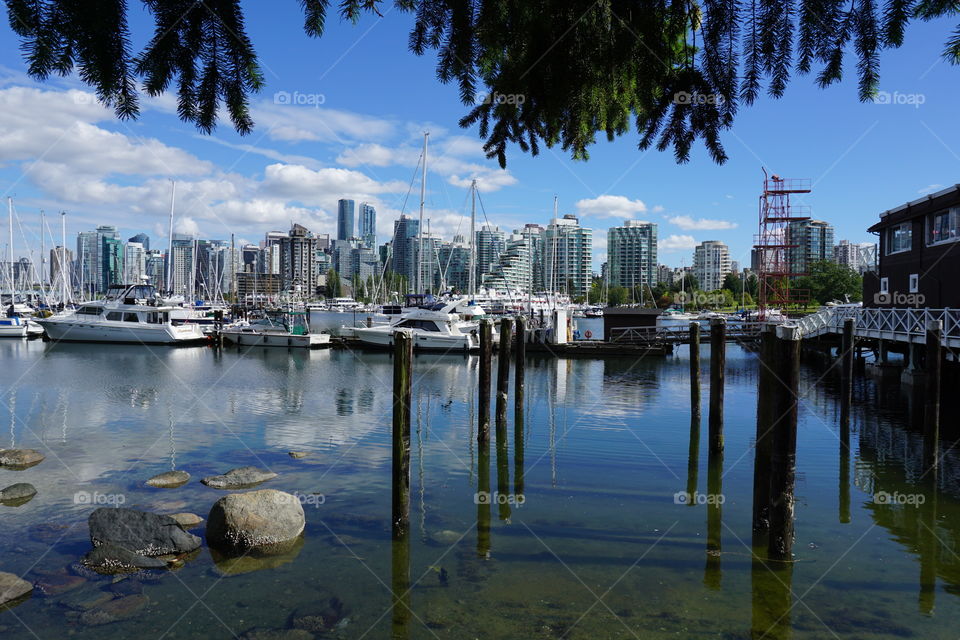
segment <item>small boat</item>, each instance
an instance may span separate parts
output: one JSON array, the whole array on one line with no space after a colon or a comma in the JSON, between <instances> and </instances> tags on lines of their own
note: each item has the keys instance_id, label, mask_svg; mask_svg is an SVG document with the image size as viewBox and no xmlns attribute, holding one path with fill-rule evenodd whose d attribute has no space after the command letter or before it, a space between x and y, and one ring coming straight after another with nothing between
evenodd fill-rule
<instances>
[{"instance_id":1,"label":"small boat","mask_svg":"<svg viewBox=\"0 0 960 640\"><path fill-rule=\"evenodd\" d=\"M51 340L70 342L101 342L139 344L186 344L205 341L206 337L197 325L174 325L169 316L174 307L164 306L154 286L138 284L134 285L111 285L104 300L84 302L75 309L36 320Z\"/></svg>"},{"instance_id":2,"label":"small boat","mask_svg":"<svg viewBox=\"0 0 960 640\"><path fill-rule=\"evenodd\" d=\"M300 320L306 312L289 312L285 315L291 316L295 320L290 324L279 318L264 317L251 322L243 321L225 327L221 332L223 340L242 346L258 346L312 348L317 348L330 345L331 335L327 333L309 333L305 324Z\"/></svg>"},{"instance_id":3,"label":"small boat","mask_svg":"<svg viewBox=\"0 0 960 640\"><path fill-rule=\"evenodd\" d=\"M479 340L478 325L475 319L480 314L478 309L474 308L468 313L458 312L458 308L469 302L466 298L443 303L426 307L413 309L403 314L388 325L354 329L354 336L363 343L371 346L388 347L393 345L395 332L406 329L412 333L414 350L450 351L471 351L479 348Z\"/></svg>"},{"instance_id":4,"label":"small boat","mask_svg":"<svg viewBox=\"0 0 960 640\"><path fill-rule=\"evenodd\" d=\"M584 311L584 317L591 318L599 318L603 317L604 313L602 308L598 307L592 307L594 308L589 308Z\"/></svg>"},{"instance_id":5,"label":"small boat","mask_svg":"<svg viewBox=\"0 0 960 640\"><path fill-rule=\"evenodd\" d=\"M28 336L28 320L16 316L14 317L6 317L0 318L0 337L5 338L23 338Z\"/></svg>"}]
</instances>

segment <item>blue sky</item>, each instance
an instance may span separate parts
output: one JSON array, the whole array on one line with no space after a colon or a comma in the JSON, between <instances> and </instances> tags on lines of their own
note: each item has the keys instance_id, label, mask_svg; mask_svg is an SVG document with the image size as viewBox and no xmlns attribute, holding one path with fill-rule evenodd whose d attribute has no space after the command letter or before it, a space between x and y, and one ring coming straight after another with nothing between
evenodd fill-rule
<instances>
[{"instance_id":1,"label":"blue sky","mask_svg":"<svg viewBox=\"0 0 960 640\"><path fill-rule=\"evenodd\" d=\"M12 195L24 231L15 234L20 256L26 243L39 250L39 210L68 212L68 246L73 246L76 232L115 223L125 237L145 230L156 245L164 245L171 176L178 182L176 229L205 237L257 241L265 231L300 222L318 232L335 234L336 199L347 196L376 204L381 242L402 208L417 160L423 130L432 132L426 215L433 230L447 237L468 227L467 184L477 176L488 220L510 230L526 222L548 223L557 194L561 213L575 213L594 231L596 267L605 257L606 229L629 217L659 223L661 264L691 263L692 244L709 238L724 241L745 265L757 224L757 200L764 167L783 176L812 179L814 191L803 199L816 217L835 224L837 240L873 241L866 230L882 211L960 181L959 72L939 56L953 26L949 22L917 23L908 29L905 47L882 55L880 90L906 104L862 104L856 98L855 68L849 63L846 82L821 91L810 76L796 76L782 99L761 98L752 108L742 108L733 128L722 135L730 160L716 166L698 144L688 164L676 165L671 152L638 151L636 131L609 144L601 135L588 162L573 161L560 149L545 149L536 159L512 148L506 173L483 156L476 130L461 130L456 123L465 112L455 88L436 81L434 56L416 57L405 48L411 17L391 11L353 26L331 17L323 39L305 37L297 3L246 3L249 31L264 70L266 89L252 98L256 131L242 138L224 122L211 137L176 119L174 95L144 102L143 116L135 122L117 122L74 77L37 83L27 78L16 39L4 22L0 34L0 181L5 195ZM141 3L133 2L133 29L137 46L151 34ZM45 241L59 240L59 221L50 220L55 228ZM405 208L416 212L417 185Z\"/></svg>"}]
</instances>

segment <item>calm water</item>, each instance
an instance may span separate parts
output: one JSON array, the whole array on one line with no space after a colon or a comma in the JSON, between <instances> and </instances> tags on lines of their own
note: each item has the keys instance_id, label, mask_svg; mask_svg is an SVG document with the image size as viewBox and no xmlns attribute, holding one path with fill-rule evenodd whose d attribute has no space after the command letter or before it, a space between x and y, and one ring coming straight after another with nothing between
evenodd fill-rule
<instances>
[{"instance_id":1,"label":"calm water","mask_svg":"<svg viewBox=\"0 0 960 640\"><path fill-rule=\"evenodd\" d=\"M24 507L0 507L0 569L36 580L64 571L90 548L85 521L93 506L75 503L76 492L124 499L125 506L166 513L190 511L204 516L222 493L198 484L201 477L252 464L281 474L263 487L325 496L323 504L307 506L305 543L284 556L229 564L205 548L182 569L118 586L106 577L59 596L39 596L0 614L3 638L230 638L254 628L285 628L297 608L337 596L345 607L335 638L385 638L398 631L415 638L831 638L956 638L960 601L960 522L957 460L948 453L941 490L922 506L876 504L874 493L918 493L920 438L909 426L915 405L897 391L857 378L849 460L842 460L834 379L812 364L803 369L798 451L796 565L774 572L751 560L751 504L757 373L756 355L732 345L728 353L721 552L707 554L707 506L676 504L675 495L690 486L707 493L706 405L700 445L691 463L687 348L667 358L586 360L529 359L523 437L515 439L513 410L502 447L493 436L488 453L476 448L475 429L476 358L422 355L415 358L410 553L389 540L391 360L387 354L322 351L174 349L0 341L1 446L34 447L48 454L45 463L25 471L0 470L0 486L30 481L40 494ZM64 602L119 588L142 589L150 603L130 620L93 628L80 624ZM192 483L175 490L151 489L143 481L172 467L193 473ZM487 485L505 495L523 494L523 505L478 506L473 496ZM405 596L413 615L393 615L391 589L402 584L408 570L412 587ZM288 457L290 450L308 451L303 461Z\"/></svg>"}]
</instances>

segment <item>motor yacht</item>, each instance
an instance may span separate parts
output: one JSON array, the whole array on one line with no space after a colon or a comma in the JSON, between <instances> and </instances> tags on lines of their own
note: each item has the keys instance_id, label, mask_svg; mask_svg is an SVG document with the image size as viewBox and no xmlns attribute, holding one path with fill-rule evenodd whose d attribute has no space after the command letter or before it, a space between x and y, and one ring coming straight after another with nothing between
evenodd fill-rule
<instances>
[{"instance_id":1,"label":"motor yacht","mask_svg":"<svg viewBox=\"0 0 960 640\"><path fill-rule=\"evenodd\" d=\"M325 346L329 346L331 337L330 333L309 333L304 320L306 312L288 312L292 322L277 318L265 317L250 321L242 321L225 327L221 332L224 340L242 346L255 346L317 348Z\"/></svg>"},{"instance_id":2,"label":"motor yacht","mask_svg":"<svg viewBox=\"0 0 960 640\"><path fill-rule=\"evenodd\" d=\"M467 298L413 309L404 313L387 325L354 329L353 334L359 341L370 346L389 347L393 345L395 332L406 329L412 333L414 350L452 351L471 351L479 348L478 318L483 312L477 307L469 307Z\"/></svg>"},{"instance_id":3,"label":"motor yacht","mask_svg":"<svg viewBox=\"0 0 960 640\"><path fill-rule=\"evenodd\" d=\"M174 325L170 318L170 313L175 307L165 306L153 286L142 284L130 285L110 285L105 299L85 302L74 309L36 320L43 328L50 340L76 342L100 342L146 344L181 344L205 341L206 337L199 326L194 324Z\"/></svg>"}]
</instances>

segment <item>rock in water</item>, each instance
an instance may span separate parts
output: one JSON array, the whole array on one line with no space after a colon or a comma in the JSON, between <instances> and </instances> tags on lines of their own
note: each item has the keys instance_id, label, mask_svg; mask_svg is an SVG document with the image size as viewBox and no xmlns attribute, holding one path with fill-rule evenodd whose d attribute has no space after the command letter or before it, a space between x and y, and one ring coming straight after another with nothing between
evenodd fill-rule
<instances>
[{"instance_id":1,"label":"rock in water","mask_svg":"<svg viewBox=\"0 0 960 640\"><path fill-rule=\"evenodd\" d=\"M88 521L91 541L94 547L111 544L144 556L154 556L186 553L199 548L201 544L201 539L184 531L172 517L123 508L99 508L91 514Z\"/></svg>"},{"instance_id":2,"label":"rock in water","mask_svg":"<svg viewBox=\"0 0 960 640\"><path fill-rule=\"evenodd\" d=\"M291 458L300 459L304 458L308 456L308 452L298 451L291 451L287 453Z\"/></svg>"},{"instance_id":3,"label":"rock in water","mask_svg":"<svg viewBox=\"0 0 960 640\"><path fill-rule=\"evenodd\" d=\"M145 595L132 595L112 600L83 613L80 618L81 623L90 626L98 626L113 623L131 618L148 604L149 600Z\"/></svg>"},{"instance_id":4,"label":"rock in water","mask_svg":"<svg viewBox=\"0 0 960 640\"><path fill-rule=\"evenodd\" d=\"M158 488L177 488L187 483L191 477L190 474L184 471L169 471L155 476L146 481L147 485Z\"/></svg>"},{"instance_id":5,"label":"rock in water","mask_svg":"<svg viewBox=\"0 0 960 640\"><path fill-rule=\"evenodd\" d=\"M313 640L314 635L308 631L295 629L271 629L255 628L245 632L240 636L240 640Z\"/></svg>"},{"instance_id":6,"label":"rock in water","mask_svg":"<svg viewBox=\"0 0 960 640\"><path fill-rule=\"evenodd\" d=\"M216 502L209 513L206 533L208 541L213 545L224 548L240 550L283 543L297 538L304 531L305 519L303 509L297 497L290 494L274 490L260 490L251 492L225 496Z\"/></svg>"},{"instance_id":7,"label":"rock in water","mask_svg":"<svg viewBox=\"0 0 960 640\"><path fill-rule=\"evenodd\" d=\"M0 607L17 602L21 599L25 599L33 591L33 586L28 582L13 574L0 572Z\"/></svg>"},{"instance_id":8,"label":"rock in water","mask_svg":"<svg viewBox=\"0 0 960 640\"><path fill-rule=\"evenodd\" d=\"M19 506L28 502L37 494L37 490L33 485L26 483L17 483L6 488L0 491L0 504L7 506Z\"/></svg>"},{"instance_id":9,"label":"rock in water","mask_svg":"<svg viewBox=\"0 0 960 640\"><path fill-rule=\"evenodd\" d=\"M140 555L119 546L109 543L97 547L90 551L81 561L82 565L101 574L111 574L131 572L143 569L164 569L168 566L165 561Z\"/></svg>"},{"instance_id":10,"label":"rock in water","mask_svg":"<svg viewBox=\"0 0 960 640\"><path fill-rule=\"evenodd\" d=\"M34 586L37 591L45 596L49 597L58 596L73 590L87 583L86 579L82 577L65 573L59 573L42 577L34 582Z\"/></svg>"},{"instance_id":11,"label":"rock in water","mask_svg":"<svg viewBox=\"0 0 960 640\"><path fill-rule=\"evenodd\" d=\"M203 519L197 515L190 513L182 512L184 513L176 513L169 516L172 518L184 529L188 529L196 527L203 523Z\"/></svg>"},{"instance_id":12,"label":"rock in water","mask_svg":"<svg viewBox=\"0 0 960 640\"><path fill-rule=\"evenodd\" d=\"M325 634L336 629L348 613L342 601L334 596L327 598L322 598L318 601L298 608L291 614L290 624L294 629L305 630L315 634Z\"/></svg>"},{"instance_id":13,"label":"rock in water","mask_svg":"<svg viewBox=\"0 0 960 640\"><path fill-rule=\"evenodd\" d=\"M45 459L44 455L37 451L32 449L0 449L0 467L7 467L15 469L25 469L40 463Z\"/></svg>"},{"instance_id":14,"label":"rock in water","mask_svg":"<svg viewBox=\"0 0 960 640\"><path fill-rule=\"evenodd\" d=\"M231 470L224 475L206 477L201 480L203 484L212 488L230 490L249 488L257 485L267 480L277 477L276 473L261 470L252 466L248 466Z\"/></svg>"}]
</instances>

